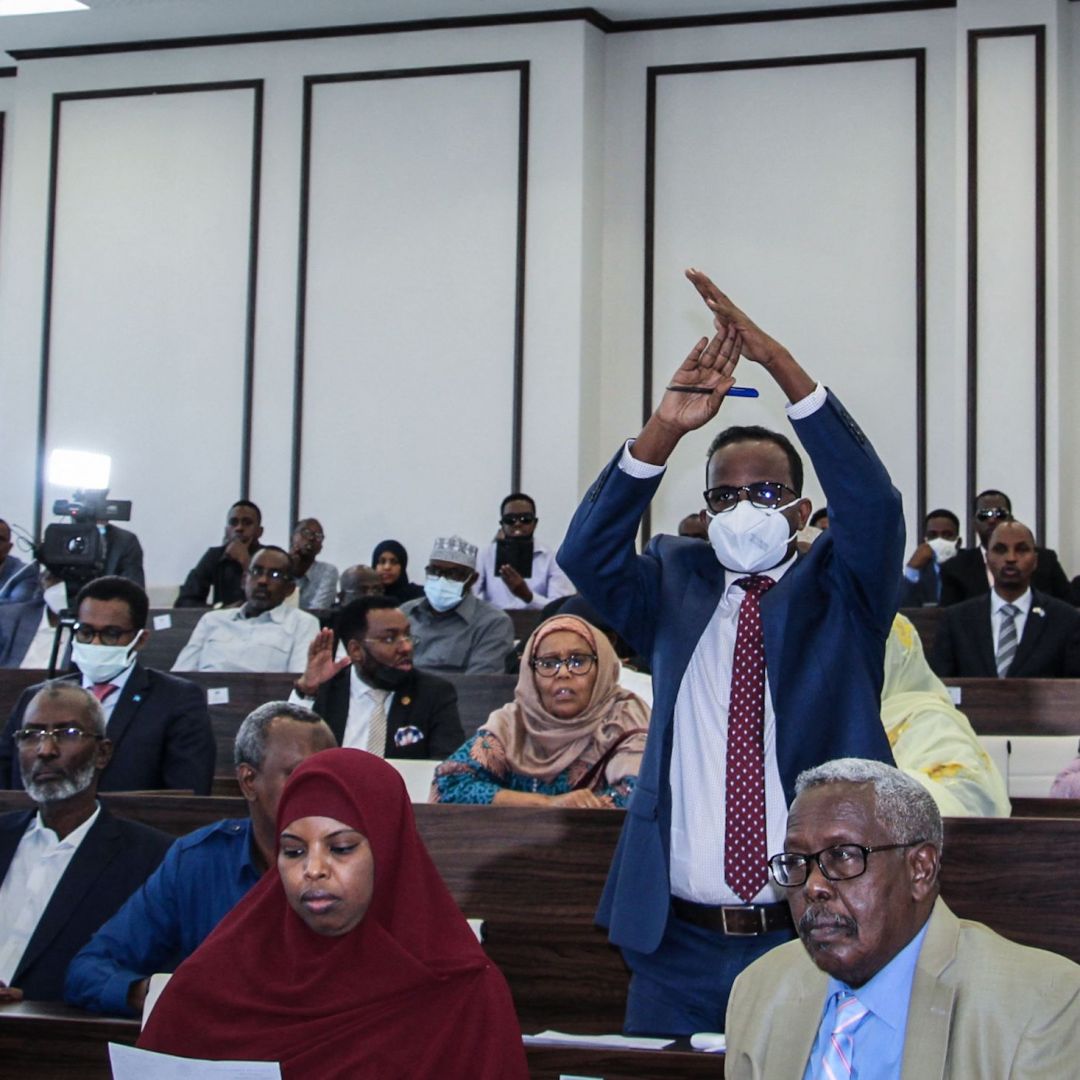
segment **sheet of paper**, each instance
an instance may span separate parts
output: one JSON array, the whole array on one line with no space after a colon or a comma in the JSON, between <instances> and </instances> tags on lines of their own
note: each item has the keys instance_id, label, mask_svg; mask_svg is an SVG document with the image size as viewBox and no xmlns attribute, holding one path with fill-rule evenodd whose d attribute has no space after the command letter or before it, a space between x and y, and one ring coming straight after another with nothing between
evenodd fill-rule
<instances>
[{"instance_id":1,"label":"sheet of paper","mask_svg":"<svg viewBox=\"0 0 1080 1080\"><path fill-rule=\"evenodd\" d=\"M141 1026L144 1027L158 1001L160 995L171 978L171 973L155 973L150 978L142 1014Z\"/></svg>"},{"instance_id":2,"label":"sheet of paper","mask_svg":"<svg viewBox=\"0 0 1080 1080\"><path fill-rule=\"evenodd\" d=\"M209 705L224 705L229 703L229 691L228 687L220 687L218 688L208 688L207 693L207 700Z\"/></svg>"},{"instance_id":3,"label":"sheet of paper","mask_svg":"<svg viewBox=\"0 0 1080 1080\"><path fill-rule=\"evenodd\" d=\"M274 1062L212 1061L177 1057L115 1043L108 1043L113 1080L281 1080L280 1064Z\"/></svg>"},{"instance_id":4,"label":"sheet of paper","mask_svg":"<svg viewBox=\"0 0 1080 1080\"><path fill-rule=\"evenodd\" d=\"M693 1049L709 1052L722 1052L726 1050L726 1036L722 1033L701 1032L691 1035L691 1045Z\"/></svg>"},{"instance_id":5,"label":"sheet of paper","mask_svg":"<svg viewBox=\"0 0 1080 1080\"><path fill-rule=\"evenodd\" d=\"M667 1039L640 1037L628 1037L616 1034L584 1035L547 1030L533 1035L523 1035L523 1040L526 1045L572 1045L584 1047L629 1049L660 1050L672 1045L674 1039Z\"/></svg>"},{"instance_id":6,"label":"sheet of paper","mask_svg":"<svg viewBox=\"0 0 1080 1080\"><path fill-rule=\"evenodd\" d=\"M154 630L166 630L172 628L172 622L171 615L167 614L161 614L153 616L152 625Z\"/></svg>"},{"instance_id":7,"label":"sheet of paper","mask_svg":"<svg viewBox=\"0 0 1080 1080\"><path fill-rule=\"evenodd\" d=\"M955 706L960 706L962 702L962 687L954 686L947 687L951 700Z\"/></svg>"}]
</instances>

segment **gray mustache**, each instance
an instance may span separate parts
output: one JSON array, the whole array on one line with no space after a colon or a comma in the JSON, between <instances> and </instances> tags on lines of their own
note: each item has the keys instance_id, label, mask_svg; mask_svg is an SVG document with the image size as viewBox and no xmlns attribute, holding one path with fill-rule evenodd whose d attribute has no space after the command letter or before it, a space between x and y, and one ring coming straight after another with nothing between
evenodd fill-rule
<instances>
[{"instance_id":1,"label":"gray mustache","mask_svg":"<svg viewBox=\"0 0 1080 1080\"><path fill-rule=\"evenodd\" d=\"M798 933L802 936L817 928L841 929L853 936L857 934L857 925L854 919L840 913L832 913L824 910L808 908L803 914L798 923Z\"/></svg>"}]
</instances>

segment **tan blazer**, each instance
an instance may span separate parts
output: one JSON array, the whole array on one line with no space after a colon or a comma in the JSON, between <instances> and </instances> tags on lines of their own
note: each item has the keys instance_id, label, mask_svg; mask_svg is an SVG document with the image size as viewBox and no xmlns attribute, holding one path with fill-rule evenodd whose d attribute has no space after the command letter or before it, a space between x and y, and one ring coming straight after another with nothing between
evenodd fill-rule
<instances>
[{"instance_id":1,"label":"tan blazer","mask_svg":"<svg viewBox=\"0 0 1080 1080\"><path fill-rule=\"evenodd\" d=\"M1059 1080L1080 1075L1080 966L1055 954L1014 944L980 923L958 919L939 897L935 905L916 968L909 1011L901 1080ZM827 976L813 964L799 940L772 950L749 967L735 981L727 1014L726 1080L801 1080L816 1037L824 1007Z\"/></svg>"}]
</instances>

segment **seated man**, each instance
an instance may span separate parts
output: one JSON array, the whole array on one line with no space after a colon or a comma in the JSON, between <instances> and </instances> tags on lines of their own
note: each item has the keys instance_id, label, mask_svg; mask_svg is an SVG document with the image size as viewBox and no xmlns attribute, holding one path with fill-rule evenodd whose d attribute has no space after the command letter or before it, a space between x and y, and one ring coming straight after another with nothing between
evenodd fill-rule
<instances>
[{"instance_id":1,"label":"seated man","mask_svg":"<svg viewBox=\"0 0 1080 1080\"><path fill-rule=\"evenodd\" d=\"M292 561L292 570L299 589L299 608L306 610L330 608L333 604L337 588L338 574L337 568L331 564L316 560L323 547L325 536L321 523L312 517L297 522L292 534L289 553Z\"/></svg>"},{"instance_id":2,"label":"seated man","mask_svg":"<svg viewBox=\"0 0 1080 1080\"><path fill-rule=\"evenodd\" d=\"M68 969L63 996L71 1004L99 1012L133 1015L141 1014L150 974L173 971L277 860L276 811L283 785L296 766L313 754L336 745L332 734L319 717L306 709L283 702L269 702L247 715L235 738L236 776L251 816L246 820L222 820L175 840L161 865L79 952Z\"/></svg>"},{"instance_id":3,"label":"seated man","mask_svg":"<svg viewBox=\"0 0 1080 1080\"><path fill-rule=\"evenodd\" d=\"M347 568L340 576L340 586L335 605L341 609L355 600L365 596L384 596L384 587L381 579L374 569L364 564L357 564Z\"/></svg>"},{"instance_id":4,"label":"seated man","mask_svg":"<svg viewBox=\"0 0 1080 1080\"><path fill-rule=\"evenodd\" d=\"M960 547L960 521L954 513L946 509L937 509L929 512L925 519L922 539L904 568L899 601L900 607L936 606L940 602L941 590L942 566L956 555Z\"/></svg>"},{"instance_id":5,"label":"seated man","mask_svg":"<svg viewBox=\"0 0 1080 1080\"><path fill-rule=\"evenodd\" d=\"M499 542L490 543L480 555L477 567L478 577L473 589L476 595L502 609L529 608L539 610L552 600L573 593L574 587L559 567L551 549L533 539L538 521L534 499L524 493L513 493L503 500L500 510L500 535L506 541L519 541L527 553L531 546L531 572L525 576L508 563L496 566Z\"/></svg>"},{"instance_id":6,"label":"seated man","mask_svg":"<svg viewBox=\"0 0 1080 1080\"><path fill-rule=\"evenodd\" d=\"M65 584L36 562L25 566L17 577L26 577L34 582L35 591L29 600L0 606L0 668L47 669L51 659L61 612L67 607L67 590ZM58 652L58 663L63 655Z\"/></svg>"},{"instance_id":7,"label":"seated man","mask_svg":"<svg viewBox=\"0 0 1080 1080\"><path fill-rule=\"evenodd\" d=\"M942 567L940 604L946 606L989 593L991 585L991 576L988 566L988 546L991 533L1000 522L1013 519L1011 501L1007 495L994 489L989 489L977 495L974 506L975 528L980 543L975 547L961 550ZM1065 601L1070 601L1071 592L1068 580L1055 552L1051 549L1038 547L1036 551L1038 558L1038 568L1033 579L1033 586L1043 593Z\"/></svg>"},{"instance_id":8,"label":"seated man","mask_svg":"<svg viewBox=\"0 0 1080 1080\"><path fill-rule=\"evenodd\" d=\"M413 668L414 644L408 620L391 597L373 596L355 600L340 611L335 627L348 654L346 659L334 661L334 632L323 628L310 647L307 668L295 685L293 700L312 708L324 718L342 746L364 749L383 758L444 759L465 740L458 713L456 689L446 680Z\"/></svg>"},{"instance_id":9,"label":"seated man","mask_svg":"<svg viewBox=\"0 0 1080 1080\"><path fill-rule=\"evenodd\" d=\"M186 680L142 666L137 657L151 633L146 627L149 605L145 591L122 576L95 579L81 589L74 604L77 615L71 659L78 671L63 679L91 692L102 704L112 748L111 759L103 769L100 785L101 791L168 789L192 790L198 794L209 794L215 762L215 744L203 689ZM22 779L13 746L13 734L21 726L27 705L40 686L25 690L0 738L0 787L22 787Z\"/></svg>"},{"instance_id":10,"label":"seated man","mask_svg":"<svg viewBox=\"0 0 1080 1080\"><path fill-rule=\"evenodd\" d=\"M801 941L784 944L755 962L735 982L727 1015L727 1079L871 1076L876 1080L935 1077L951 1080L1075 1076L1080 1018L1080 966L1055 954L1014 944L977 922L958 919L938 896L943 830L934 800L913 780L884 763L842 758L804 772L798 778L783 851L768 860L774 879L784 888ZM1007 876L1008 867L987 867L992 872Z\"/></svg>"},{"instance_id":11,"label":"seated man","mask_svg":"<svg viewBox=\"0 0 1080 1080\"><path fill-rule=\"evenodd\" d=\"M260 549L259 538L262 534L261 512L256 504L247 500L240 500L231 506L227 516L223 545L208 548L194 568L190 571L177 596L174 607L206 607L208 594L211 606L218 607L237 604L244 599L243 576L253 556Z\"/></svg>"},{"instance_id":12,"label":"seated man","mask_svg":"<svg viewBox=\"0 0 1080 1080\"><path fill-rule=\"evenodd\" d=\"M1032 587L1039 558L1031 530L1010 518L993 529L986 560L994 582L993 591L948 608L935 640L930 664L941 677L1080 678L1080 613L1070 605L1045 594Z\"/></svg>"},{"instance_id":13,"label":"seated man","mask_svg":"<svg viewBox=\"0 0 1080 1080\"><path fill-rule=\"evenodd\" d=\"M12 546L10 525L0 518L0 604L24 603L35 599L39 592L36 567L26 565L20 558L11 554Z\"/></svg>"},{"instance_id":14,"label":"seated man","mask_svg":"<svg viewBox=\"0 0 1080 1080\"><path fill-rule=\"evenodd\" d=\"M319 622L313 615L283 603L295 590L289 554L279 547L263 545L254 556L243 578L246 601L242 607L207 612L199 621L173 666L172 671L302 672L306 664L308 647L319 630Z\"/></svg>"},{"instance_id":15,"label":"seated man","mask_svg":"<svg viewBox=\"0 0 1080 1080\"><path fill-rule=\"evenodd\" d=\"M426 571L425 597L405 603L401 609L408 617L416 641L413 658L415 664L425 670L474 674L503 674L505 658L514 644L513 625L507 613L468 591L477 579L476 564L477 548L459 536L436 539Z\"/></svg>"},{"instance_id":16,"label":"seated man","mask_svg":"<svg viewBox=\"0 0 1080 1080\"><path fill-rule=\"evenodd\" d=\"M17 734L18 754L27 790L37 809L0 815L0 1003L21 1000L61 1000L65 972L73 956L159 864L172 839L165 834L137 823L115 819L96 801L97 782L112 753L103 710L93 696L75 685L51 683L40 689L30 701Z\"/></svg>"}]
</instances>

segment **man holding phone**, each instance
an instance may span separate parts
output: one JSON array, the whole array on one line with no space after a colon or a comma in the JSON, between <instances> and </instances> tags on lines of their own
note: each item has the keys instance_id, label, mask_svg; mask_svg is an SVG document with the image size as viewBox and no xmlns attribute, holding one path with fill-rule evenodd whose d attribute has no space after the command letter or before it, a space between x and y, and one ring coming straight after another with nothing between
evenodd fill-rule
<instances>
[{"instance_id":1,"label":"man holding phone","mask_svg":"<svg viewBox=\"0 0 1080 1080\"><path fill-rule=\"evenodd\" d=\"M496 541L485 548L480 557L477 569L478 579L474 587L476 595L503 609L525 608L541 609L552 600L575 593L573 585L559 567L551 550L535 541L534 534L538 521L535 502L528 494L512 493L502 500L500 512L500 528Z\"/></svg>"}]
</instances>

